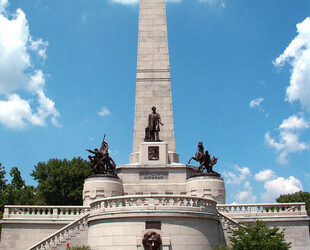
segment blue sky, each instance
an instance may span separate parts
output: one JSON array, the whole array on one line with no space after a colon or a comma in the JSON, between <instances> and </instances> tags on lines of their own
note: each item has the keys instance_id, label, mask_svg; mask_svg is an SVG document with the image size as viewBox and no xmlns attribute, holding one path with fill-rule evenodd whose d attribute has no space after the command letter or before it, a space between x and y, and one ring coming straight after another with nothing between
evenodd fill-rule
<instances>
[{"instance_id":1,"label":"blue sky","mask_svg":"<svg viewBox=\"0 0 310 250\"><path fill-rule=\"evenodd\" d=\"M195 153L198 141L202 141L211 154L220 159L214 169L223 175L226 184L227 203L271 202L282 193L292 193L299 190L310 191L310 21L310 2L306 0L262 0L258 1L238 0L181 0L167 2L167 14L176 150L180 155L180 162L185 163ZM0 0L0 161L8 170L17 165L28 184L36 185L30 174L38 162L54 158L72 158L76 156L87 158L86 148L100 147L102 138L106 132L112 156L117 165L128 163L133 141L135 87L139 4L134 0L65 0Z\"/></svg>"}]
</instances>

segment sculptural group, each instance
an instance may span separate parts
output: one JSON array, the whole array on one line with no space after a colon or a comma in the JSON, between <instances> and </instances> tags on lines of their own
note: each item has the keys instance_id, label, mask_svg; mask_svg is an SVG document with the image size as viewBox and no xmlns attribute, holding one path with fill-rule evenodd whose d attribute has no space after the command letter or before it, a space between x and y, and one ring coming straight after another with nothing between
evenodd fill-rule
<instances>
[{"instance_id":1,"label":"sculptural group","mask_svg":"<svg viewBox=\"0 0 310 250\"><path fill-rule=\"evenodd\" d=\"M196 174L203 173L204 168L207 172L207 173L214 174L218 175L218 173L214 171L213 170L213 166L217 163L218 157L217 159L214 155L211 160L211 158L209 153L208 150L204 151L204 147L202 142L199 142L198 145L198 149L194 157L191 157L188 162L189 165L192 159L193 160L194 160L200 163L200 164L196 172Z\"/></svg>"},{"instance_id":2,"label":"sculptural group","mask_svg":"<svg viewBox=\"0 0 310 250\"><path fill-rule=\"evenodd\" d=\"M109 155L108 149L109 149L108 143L105 140L105 134L99 151L97 147L93 150L87 149L87 151L93 154L88 156L90 163L91 166L95 175L102 174L116 175L116 165L112 158Z\"/></svg>"}]
</instances>

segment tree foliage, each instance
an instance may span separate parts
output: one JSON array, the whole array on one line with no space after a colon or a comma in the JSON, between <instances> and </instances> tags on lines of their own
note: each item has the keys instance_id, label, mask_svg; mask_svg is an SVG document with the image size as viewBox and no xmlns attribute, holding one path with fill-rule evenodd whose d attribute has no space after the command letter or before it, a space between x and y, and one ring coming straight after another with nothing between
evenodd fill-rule
<instances>
[{"instance_id":1,"label":"tree foliage","mask_svg":"<svg viewBox=\"0 0 310 250\"><path fill-rule=\"evenodd\" d=\"M279 203L286 203L301 202L305 202L306 204L306 208L308 216L310 216L310 193L308 192L304 192L300 191L292 194L281 195L275 200Z\"/></svg>"},{"instance_id":2,"label":"tree foliage","mask_svg":"<svg viewBox=\"0 0 310 250\"><path fill-rule=\"evenodd\" d=\"M69 160L50 159L47 163L43 162L39 162L35 167L35 170L31 174L38 183L38 185L36 189L37 193L37 204L44 205L81 205L83 201L82 202L82 197L83 185L84 181L92 172L92 170L86 161L79 157L80 158L73 158L71 161Z\"/></svg>"},{"instance_id":3,"label":"tree foliage","mask_svg":"<svg viewBox=\"0 0 310 250\"><path fill-rule=\"evenodd\" d=\"M26 185L24 180L22 179L21 174L17 167L13 167L10 172L11 179L11 183L7 184L5 177L6 172L4 167L0 164L0 218L2 218L3 213L4 209L4 205L33 205L35 201L35 188L30 185ZM0 229L1 231L1 226Z\"/></svg>"},{"instance_id":4,"label":"tree foliage","mask_svg":"<svg viewBox=\"0 0 310 250\"><path fill-rule=\"evenodd\" d=\"M6 186L6 190L3 192L2 197L2 202L7 205L33 205L35 201L35 189L34 187L30 185L26 185L24 180L22 179L21 174L17 167L13 167L10 172L10 176L12 177L11 183Z\"/></svg>"},{"instance_id":5,"label":"tree foliage","mask_svg":"<svg viewBox=\"0 0 310 250\"><path fill-rule=\"evenodd\" d=\"M264 249L273 250L285 250L290 248L291 243L286 243L284 236L284 230L279 233L279 228L275 227L271 228L268 227L265 222L257 220L254 224L250 224L244 227L240 226L239 225L238 229L233 231L233 236L230 237L233 249L238 250L250 249L253 250L266 250Z\"/></svg>"}]
</instances>

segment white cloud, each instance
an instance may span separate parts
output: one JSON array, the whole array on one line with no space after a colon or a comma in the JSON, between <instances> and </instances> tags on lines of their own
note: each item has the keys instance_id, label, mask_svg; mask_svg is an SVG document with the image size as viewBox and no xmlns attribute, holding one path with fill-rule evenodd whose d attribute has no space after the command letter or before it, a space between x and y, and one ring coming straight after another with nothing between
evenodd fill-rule
<instances>
[{"instance_id":1,"label":"white cloud","mask_svg":"<svg viewBox=\"0 0 310 250\"><path fill-rule=\"evenodd\" d=\"M55 103L44 94L45 80L45 76L41 70L36 69L32 63L32 59L31 54L35 54L45 60L46 58L46 48L49 43L41 39L35 40L30 36L28 22L25 13L19 8L10 20L5 13L5 9L8 5L8 1L4 0L0 0L0 95L5 96L0 99L0 122L11 128L23 128L29 124L42 126L46 124L46 119L50 118L52 123L56 126L59 126L57 119L59 114L55 107ZM24 94L32 95L32 99L27 100L14 93L17 91Z\"/></svg>"},{"instance_id":2,"label":"white cloud","mask_svg":"<svg viewBox=\"0 0 310 250\"><path fill-rule=\"evenodd\" d=\"M4 16L0 14L0 94L7 94L17 89L25 87L27 81L27 77L24 72L27 68L31 67L30 56L27 52L27 43L29 38L28 33L28 26L27 21L25 15L21 10L17 10L16 14L14 19L10 20Z\"/></svg>"},{"instance_id":3,"label":"white cloud","mask_svg":"<svg viewBox=\"0 0 310 250\"><path fill-rule=\"evenodd\" d=\"M268 131L265 135L265 143L269 146L275 149L279 154L277 161L282 164L286 164L288 162L287 159L288 154L292 153L301 152L305 150L309 149L310 145L307 143L299 141L300 134L300 130L310 127L309 122L305 121L303 117L299 117L294 115L283 121L279 128L280 132L279 137L279 142L278 142L270 136L270 134Z\"/></svg>"},{"instance_id":4,"label":"white cloud","mask_svg":"<svg viewBox=\"0 0 310 250\"><path fill-rule=\"evenodd\" d=\"M47 56L46 55L46 49L48 45L49 45L47 41L42 41L44 40L40 39L33 41L31 37L30 42L29 49L33 51L37 52L38 56L42 57L45 60Z\"/></svg>"},{"instance_id":5,"label":"white cloud","mask_svg":"<svg viewBox=\"0 0 310 250\"><path fill-rule=\"evenodd\" d=\"M282 54L273 62L276 67L282 67L287 61L292 67L290 85L286 91L286 101L293 102L299 100L304 107L310 112L310 18L308 17L302 22L296 25L298 34L291 42Z\"/></svg>"},{"instance_id":6,"label":"white cloud","mask_svg":"<svg viewBox=\"0 0 310 250\"><path fill-rule=\"evenodd\" d=\"M106 107L102 107L101 111L97 113L101 116L106 116L111 115L111 113Z\"/></svg>"},{"instance_id":7,"label":"white cloud","mask_svg":"<svg viewBox=\"0 0 310 250\"><path fill-rule=\"evenodd\" d=\"M279 177L275 179L267 181L264 185L264 187L266 191L265 192L261 194L262 201L265 202L275 202L275 199L279 197L282 194L288 194L297 192L303 189L301 182L296 178L292 176L291 175L288 179L282 178L284 177Z\"/></svg>"},{"instance_id":8,"label":"white cloud","mask_svg":"<svg viewBox=\"0 0 310 250\"><path fill-rule=\"evenodd\" d=\"M116 157L118 155L119 151L117 150L111 150L109 149L108 151L110 155Z\"/></svg>"},{"instance_id":9,"label":"white cloud","mask_svg":"<svg viewBox=\"0 0 310 250\"><path fill-rule=\"evenodd\" d=\"M294 115L292 116L291 116L287 119L284 120L280 126L280 129L291 130L297 130L302 129L309 128L309 122L305 121L303 117L299 117L295 115Z\"/></svg>"},{"instance_id":10,"label":"white cloud","mask_svg":"<svg viewBox=\"0 0 310 250\"><path fill-rule=\"evenodd\" d=\"M137 4L139 3L139 0L110 0L111 3L116 3L128 5Z\"/></svg>"},{"instance_id":11,"label":"white cloud","mask_svg":"<svg viewBox=\"0 0 310 250\"><path fill-rule=\"evenodd\" d=\"M268 170L263 170L255 174L254 178L256 181L260 181L264 182L272 179L275 179L276 177L275 172L270 169L266 169Z\"/></svg>"},{"instance_id":12,"label":"white cloud","mask_svg":"<svg viewBox=\"0 0 310 250\"><path fill-rule=\"evenodd\" d=\"M237 192L237 194L233 197L236 199L235 203L255 203L256 199L256 197L257 196L253 195L252 190L253 190L251 186L249 181L246 181L244 185L244 191Z\"/></svg>"},{"instance_id":13,"label":"white cloud","mask_svg":"<svg viewBox=\"0 0 310 250\"><path fill-rule=\"evenodd\" d=\"M45 120L49 117L51 117L51 120L52 124L58 127L60 127L60 125L57 120L57 116L58 118L60 116L58 112L55 107L55 105L53 101L47 97L45 95L43 91L39 90L40 91L37 91L39 105L37 109L37 113L34 115L38 118L37 121L37 125L45 125Z\"/></svg>"},{"instance_id":14,"label":"white cloud","mask_svg":"<svg viewBox=\"0 0 310 250\"><path fill-rule=\"evenodd\" d=\"M10 95L7 101L1 101L0 99L0 122L11 128L21 128L25 126L26 125L26 121L31 122L32 118L32 114L30 106L28 101L24 100L21 99L18 95L14 94Z\"/></svg>"},{"instance_id":15,"label":"white cloud","mask_svg":"<svg viewBox=\"0 0 310 250\"><path fill-rule=\"evenodd\" d=\"M223 174L226 179L226 183L229 184L239 184L249 176L251 176L250 168L246 167L241 168L236 165L235 164L234 168L237 172L238 173L234 173L229 171L228 172L224 171Z\"/></svg>"},{"instance_id":16,"label":"white cloud","mask_svg":"<svg viewBox=\"0 0 310 250\"><path fill-rule=\"evenodd\" d=\"M221 7L224 8L226 7L225 2L222 0L199 0L199 2L206 3L210 4L208 5L212 5L215 6L216 5Z\"/></svg>"},{"instance_id":17,"label":"white cloud","mask_svg":"<svg viewBox=\"0 0 310 250\"><path fill-rule=\"evenodd\" d=\"M138 4L139 2L139 0L108 0L112 3L115 3L127 5L131 5ZM180 0L166 0L166 2L175 2L177 3L182 1Z\"/></svg>"},{"instance_id":18,"label":"white cloud","mask_svg":"<svg viewBox=\"0 0 310 250\"><path fill-rule=\"evenodd\" d=\"M19 129L25 127L28 123L41 126L45 125L45 121L47 117L51 116L51 121L55 126L59 126L56 118L60 116L54 106L54 102L47 98L42 91L38 91L37 96L38 94L38 100L39 104L37 108L37 112L33 112L30 105L31 100L25 100L20 98L17 94L13 94L9 95L8 99L4 101L0 101L0 122L7 126L7 127L15 129Z\"/></svg>"},{"instance_id":19,"label":"white cloud","mask_svg":"<svg viewBox=\"0 0 310 250\"><path fill-rule=\"evenodd\" d=\"M3 13L8 5L8 0L0 0L0 14Z\"/></svg>"},{"instance_id":20,"label":"white cloud","mask_svg":"<svg viewBox=\"0 0 310 250\"><path fill-rule=\"evenodd\" d=\"M257 98L252 100L251 101L249 106L250 108L254 108L258 107L260 109L258 110L264 111L261 106L261 103L265 100L262 98Z\"/></svg>"}]
</instances>

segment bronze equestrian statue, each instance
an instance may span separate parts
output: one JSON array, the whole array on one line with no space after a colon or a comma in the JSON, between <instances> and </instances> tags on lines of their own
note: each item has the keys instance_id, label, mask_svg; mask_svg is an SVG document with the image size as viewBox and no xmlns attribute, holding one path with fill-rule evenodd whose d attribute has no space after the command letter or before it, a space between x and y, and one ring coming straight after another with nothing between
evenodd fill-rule
<instances>
[{"instance_id":1,"label":"bronze equestrian statue","mask_svg":"<svg viewBox=\"0 0 310 250\"><path fill-rule=\"evenodd\" d=\"M214 166L217 162L218 158L215 158L213 155L212 160L208 151L209 150L204 151L203 143L199 141L198 145L198 149L194 157L191 157L189 161L188 160L188 164L190 164L191 160L194 160L200 163L200 164L197 171L196 170L196 174L198 173L202 173L204 168L205 170L206 168L207 173L218 173L214 171L213 170L213 164Z\"/></svg>"}]
</instances>

